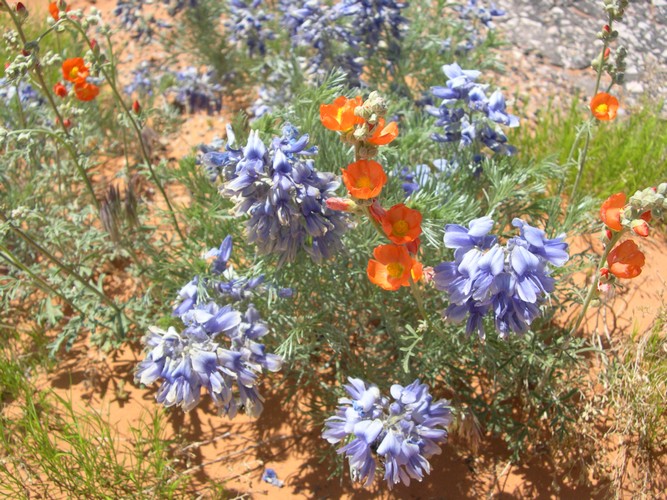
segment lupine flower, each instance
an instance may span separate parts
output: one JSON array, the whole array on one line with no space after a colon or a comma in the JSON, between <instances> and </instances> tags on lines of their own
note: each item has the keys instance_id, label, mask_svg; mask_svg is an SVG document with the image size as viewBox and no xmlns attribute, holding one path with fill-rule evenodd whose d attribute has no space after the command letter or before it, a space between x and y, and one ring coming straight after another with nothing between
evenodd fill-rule
<instances>
[{"instance_id":1,"label":"lupine flower","mask_svg":"<svg viewBox=\"0 0 667 500\"><path fill-rule=\"evenodd\" d=\"M344 184L352 196L358 199L370 199L378 196L386 183L387 177L381 165L375 161L371 160L360 160L348 165L347 168L342 170L342 176Z\"/></svg>"},{"instance_id":2,"label":"lupine flower","mask_svg":"<svg viewBox=\"0 0 667 500\"><path fill-rule=\"evenodd\" d=\"M384 289L389 291L393 291L397 290L403 286L410 286L410 280L419 281L423 274L422 265L410 256L407 248L403 245L389 244L385 245L380 245L375 248L373 254L374 259L370 259L367 268L367 274L370 281Z\"/></svg>"},{"instance_id":3,"label":"lupine flower","mask_svg":"<svg viewBox=\"0 0 667 500\"><path fill-rule=\"evenodd\" d=\"M155 32L155 27L166 26L163 22L157 20L152 16L142 16L143 6L152 3L151 0L117 0L113 13L122 27L124 31L131 34L132 39L145 43L150 42Z\"/></svg>"},{"instance_id":4,"label":"lupine flower","mask_svg":"<svg viewBox=\"0 0 667 500\"><path fill-rule=\"evenodd\" d=\"M263 408L263 400L256 387L258 375L264 370L279 371L282 360L277 355L265 353L265 347L257 341L269 331L251 304L244 315L228 305L223 307L211 302L195 306L180 316L186 328L179 333L173 326L166 331L152 326L144 340L148 350L146 357L138 366L134 382L149 385L162 378L162 383L156 395L157 401L167 407L179 406L185 411L191 410L199 403L203 387L209 392L220 413L233 418L237 413L240 404L250 416L258 416ZM232 387L235 382L238 388L239 402L233 397Z\"/></svg>"},{"instance_id":5,"label":"lupine flower","mask_svg":"<svg viewBox=\"0 0 667 500\"><path fill-rule=\"evenodd\" d=\"M645 256L639 249L636 243L632 240L626 240L614 248L607 256L607 263L609 267L609 271L617 277L629 279L634 278L641 274L645 261Z\"/></svg>"},{"instance_id":6,"label":"lupine flower","mask_svg":"<svg viewBox=\"0 0 667 500\"><path fill-rule=\"evenodd\" d=\"M62 63L62 71L64 79L75 84L84 84L89 74L89 70L84 61L83 58L78 57L67 59Z\"/></svg>"},{"instance_id":7,"label":"lupine flower","mask_svg":"<svg viewBox=\"0 0 667 500\"><path fill-rule=\"evenodd\" d=\"M265 23L271 20L273 16L265 14L262 10L257 10L261 4L261 0L253 0L249 5L241 0L230 0L228 4L229 8L230 18L224 25L230 30L230 41L240 43L245 43L250 57L257 53L263 57L266 53L266 42L271 39L275 38L275 34L265 27Z\"/></svg>"},{"instance_id":8,"label":"lupine flower","mask_svg":"<svg viewBox=\"0 0 667 500\"><path fill-rule=\"evenodd\" d=\"M600 92L591 100L590 107L592 113L595 118L602 121L606 121L613 120L616 116L619 105L618 100L613 96L604 92Z\"/></svg>"},{"instance_id":9,"label":"lupine flower","mask_svg":"<svg viewBox=\"0 0 667 500\"><path fill-rule=\"evenodd\" d=\"M452 224L446 226L444 241L446 247L455 249L453 262L445 262L435 267L434 281L437 288L449 294L450 304L444 314L446 319L458 323L467 317L466 334L477 332L482 339L485 335L483 319L492 310L495 320L495 326L501 337L506 338L511 332L524 333L532 322L540 313L539 305L545 300L545 296L554 289L554 279L550 277L549 264L561 267L568 259L567 246L562 235L554 239L547 239L543 231L533 227L519 219L514 219L512 224L520 230L520 235L509 240L505 246L499 245L495 236L488 235L494 223L488 216L471 221L468 228Z\"/></svg>"},{"instance_id":10,"label":"lupine flower","mask_svg":"<svg viewBox=\"0 0 667 500\"><path fill-rule=\"evenodd\" d=\"M308 135L300 136L294 127L288 125L283 128L283 137L274 140L268 149L256 132L252 132L245 147L237 150L228 144L226 158L218 157L224 182L221 187L221 193L236 200L236 215L246 214L250 216L246 224L248 241L256 244L262 253L279 255L279 264L293 261L302 248L317 263L333 256L342 246L341 236L347 230L347 214L327 209L326 200L334 195L338 185L333 174L316 172L312 159L304 159L316 153L315 149L307 148ZM211 162L213 153L207 153L204 157L204 163Z\"/></svg>"},{"instance_id":11,"label":"lupine flower","mask_svg":"<svg viewBox=\"0 0 667 500\"><path fill-rule=\"evenodd\" d=\"M85 83L75 85L74 88L75 95L79 100L84 101L90 101L94 99L99 93L99 88L98 86L88 82L83 82Z\"/></svg>"},{"instance_id":12,"label":"lupine flower","mask_svg":"<svg viewBox=\"0 0 667 500\"><path fill-rule=\"evenodd\" d=\"M607 227L617 232L622 230L621 219L621 212L626 204L626 194L621 192L610 196L602 205L600 211L600 218Z\"/></svg>"},{"instance_id":13,"label":"lupine flower","mask_svg":"<svg viewBox=\"0 0 667 500\"><path fill-rule=\"evenodd\" d=\"M469 0L466 5L456 6L455 9L458 10L460 18L468 20L473 19L477 19L488 28L493 29L494 27L492 21L492 17L498 17L503 16L507 13L504 10L496 8L492 3L490 7L486 7L483 3L476 0Z\"/></svg>"},{"instance_id":14,"label":"lupine flower","mask_svg":"<svg viewBox=\"0 0 667 500\"><path fill-rule=\"evenodd\" d=\"M397 204L387 210L381 220L382 227L388 238L394 243L398 245L411 242L418 238L422 231L421 228L422 214L417 210L411 209L402 204Z\"/></svg>"},{"instance_id":15,"label":"lupine flower","mask_svg":"<svg viewBox=\"0 0 667 500\"><path fill-rule=\"evenodd\" d=\"M367 384L360 379L350 378L345 388L350 397L341 397L335 415L327 419L322 437L332 444L347 443L336 451L347 456L353 481L363 481L365 486L372 485L379 460L384 469L384 478L390 489L399 482L409 486L411 479L422 480L425 474L430 474L429 458L441 452L440 445L446 441L447 429L452 419L448 400L433 401L426 385L417 380L407 386L392 385L390 392L393 401L381 394L377 386Z\"/></svg>"},{"instance_id":16,"label":"lupine flower","mask_svg":"<svg viewBox=\"0 0 667 500\"><path fill-rule=\"evenodd\" d=\"M206 111L210 115L215 113L219 113L222 108L222 85L216 82L217 77L213 71L199 71L197 68L189 67L176 73L176 84L167 90L170 93L174 94L176 102L189 112L194 113L200 110Z\"/></svg>"},{"instance_id":17,"label":"lupine flower","mask_svg":"<svg viewBox=\"0 0 667 500\"><path fill-rule=\"evenodd\" d=\"M515 154L515 148L507 144L507 138L497 125L515 127L519 125L519 119L515 116L507 113L505 101L500 91L496 91L488 99L485 92L488 86L475 83L481 72L474 70L464 70L457 64L443 65L443 71L448 78L446 86L436 86L431 89L432 95L443 100L438 108L431 105L425 106L426 112L437 118L436 126L443 127L444 133L433 133L431 137L434 141L443 143L458 142L461 147L470 147L477 143L478 150L483 144L495 153L509 156ZM476 161L481 161L481 155Z\"/></svg>"},{"instance_id":18,"label":"lupine flower","mask_svg":"<svg viewBox=\"0 0 667 500\"><path fill-rule=\"evenodd\" d=\"M362 105L362 98L359 96L349 99L344 96L340 96L331 104L322 104L320 107L320 118L323 126L331 130L346 133L351 131L355 125L364 123L364 119L354 114L354 112L357 107Z\"/></svg>"},{"instance_id":19,"label":"lupine flower","mask_svg":"<svg viewBox=\"0 0 667 500\"><path fill-rule=\"evenodd\" d=\"M392 142L398 135L398 127L396 122L391 122L385 126L385 120L381 117L375 127L374 127L372 136L366 141L377 146L386 145Z\"/></svg>"},{"instance_id":20,"label":"lupine flower","mask_svg":"<svg viewBox=\"0 0 667 500\"><path fill-rule=\"evenodd\" d=\"M221 244L219 248L209 250L205 256L206 258L215 257L215 259L211 267L211 272L214 274L222 274L226 270L228 261L232 252L232 238L228 235Z\"/></svg>"},{"instance_id":21,"label":"lupine flower","mask_svg":"<svg viewBox=\"0 0 667 500\"><path fill-rule=\"evenodd\" d=\"M348 75L348 85L357 87L361 84L360 79L365 61L359 54L359 45L361 41L355 32L354 28L345 23L349 16L335 6L331 6L312 0L280 0L280 7L283 12L282 24L286 27L290 34L290 39L294 48L302 47L308 48L313 52L313 56L304 61L306 74L311 77L326 74L336 67L341 69Z\"/></svg>"},{"instance_id":22,"label":"lupine flower","mask_svg":"<svg viewBox=\"0 0 667 500\"><path fill-rule=\"evenodd\" d=\"M124 92L129 95L137 93L141 96L146 95L150 96L153 95L155 67L153 69L148 62L144 61L136 68L131 72L132 80L124 88Z\"/></svg>"}]
</instances>

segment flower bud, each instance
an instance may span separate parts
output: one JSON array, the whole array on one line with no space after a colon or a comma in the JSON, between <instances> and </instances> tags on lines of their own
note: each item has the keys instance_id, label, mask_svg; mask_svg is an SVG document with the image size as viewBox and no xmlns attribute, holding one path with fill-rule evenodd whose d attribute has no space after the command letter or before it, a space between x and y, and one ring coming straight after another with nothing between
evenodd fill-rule
<instances>
[{"instance_id":1,"label":"flower bud","mask_svg":"<svg viewBox=\"0 0 667 500\"><path fill-rule=\"evenodd\" d=\"M92 50L94 55L97 56L99 55L100 51L99 45L96 39L92 39L90 43L91 50Z\"/></svg>"},{"instance_id":2,"label":"flower bud","mask_svg":"<svg viewBox=\"0 0 667 500\"><path fill-rule=\"evenodd\" d=\"M57 82L54 86L53 89L54 93L58 96L62 98L66 97L68 93L67 89L61 82Z\"/></svg>"},{"instance_id":3,"label":"flower bud","mask_svg":"<svg viewBox=\"0 0 667 500\"><path fill-rule=\"evenodd\" d=\"M354 210L357 206L355 202L348 198L342 198L332 197L325 200L327 208L336 211L350 212Z\"/></svg>"},{"instance_id":4,"label":"flower bud","mask_svg":"<svg viewBox=\"0 0 667 500\"><path fill-rule=\"evenodd\" d=\"M132 108L135 114L140 114L141 110L141 106L138 101L139 100L134 100L133 105L132 103Z\"/></svg>"},{"instance_id":5,"label":"flower bud","mask_svg":"<svg viewBox=\"0 0 667 500\"><path fill-rule=\"evenodd\" d=\"M607 47L604 52L604 60L607 60L609 58L610 52L611 51L609 47Z\"/></svg>"},{"instance_id":6,"label":"flower bud","mask_svg":"<svg viewBox=\"0 0 667 500\"><path fill-rule=\"evenodd\" d=\"M649 233L649 226L645 220L640 219L636 219L631 222L631 227L634 232L638 235L643 237L647 237Z\"/></svg>"},{"instance_id":7,"label":"flower bud","mask_svg":"<svg viewBox=\"0 0 667 500\"><path fill-rule=\"evenodd\" d=\"M610 33L611 31L611 29L609 25L607 24L606 23L603 27L603 31L607 32L605 33Z\"/></svg>"},{"instance_id":8,"label":"flower bud","mask_svg":"<svg viewBox=\"0 0 667 500\"><path fill-rule=\"evenodd\" d=\"M611 240L612 236L612 231L610 229L606 229L605 231L605 235L607 239L607 240Z\"/></svg>"},{"instance_id":9,"label":"flower bud","mask_svg":"<svg viewBox=\"0 0 667 500\"><path fill-rule=\"evenodd\" d=\"M23 20L23 19L27 18L28 14L28 12L26 8L22 2L18 2L16 6L16 11L19 16L19 19Z\"/></svg>"},{"instance_id":10,"label":"flower bud","mask_svg":"<svg viewBox=\"0 0 667 500\"><path fill-rule=\"evenodd\" d=\"M647 211L640 215L640 218L647 222L650 222L652 218L652 215L650 210Z\"/></svg>"}]
</instances>

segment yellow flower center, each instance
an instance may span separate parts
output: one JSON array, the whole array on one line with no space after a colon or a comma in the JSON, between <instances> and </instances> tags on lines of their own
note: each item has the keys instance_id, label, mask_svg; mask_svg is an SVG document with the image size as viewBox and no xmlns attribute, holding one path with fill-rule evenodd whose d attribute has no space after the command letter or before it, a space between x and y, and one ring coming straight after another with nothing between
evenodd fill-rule
<instances>
[{"instance_id":1,"label":"yellow flower center","mask_svg":"<svg viewBox=\"0 0 667 500\"><path fill-rule=\"evenodd\" d=\"M608 111L608 105L605 103L600 103L596 108L596 113L602 114L606 114Z\"/></svg>"},{"instance_id":2,"label":"yellow flower center","mask_svg":"<svg viewBox=\"0 0 667 500\"><path fill-rule=\"evenodd\" d=\"M405 236L409 229L409 224L404 220L399 220L395 222L394 222L392 226L393 233L397 236Z\"/></svg>"},{"instance_id":3,"label":"yellow flower center","mask_svg":"<svg viewBox=\"0 0 667 500\"><path fill-rule=\"evenodd\" d=\"M387 265L387 272L389 276L390 277L396 279L400 278L403 274L404 270L404 268L400 263L396 262L393 262Z\"/></svg>"},{"instance_id":4,"label":"yellow flower center","mask_svg":"<svg viewBox=\"0 0 667 500\"><path fill-rule=\"evenodd\" d=\"M78 76L79 70L79 68L75 66L70 71L70 78L74 79Z\"/></svg>"},{"instance_id":5,"label":"yellow flower center","mask_svg":"<svg viewBox=\"0 0 667 500\"><path fill-rule=\"evenodd\" d=\"M362 176L357 179L357 183L356 184L357 188L370 188L372 184L370 178L367 176Z\"/></svg>"}]
</instances>

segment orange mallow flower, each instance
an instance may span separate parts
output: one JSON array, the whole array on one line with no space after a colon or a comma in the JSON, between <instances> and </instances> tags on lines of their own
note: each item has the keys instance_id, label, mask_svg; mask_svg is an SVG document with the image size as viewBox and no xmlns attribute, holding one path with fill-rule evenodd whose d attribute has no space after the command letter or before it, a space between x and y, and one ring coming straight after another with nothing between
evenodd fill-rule
<instances>
[{"instance_id":1,"label":"orange mallow flower","mask_svg":"<svg viewBox=\"0 0 667 500\"><path fill-rule=\"evenodd\" d=\"M613 120L616 116L619 105L618 100L613 96L604 92L600 92L591 101L590 108L594 117L603 121Z\"/></svg>"},{"instance_id":2,"label":"orange mallow flower","mask_svg":"<svg viewBox=\"0 0 667 500\"><path fill-rule=\"evenodd\" d=\"M76 84L83 84L88 76L89 74L89 70L84 61L83 58L77 57L79 58L73 58L67 59L63 62L62 67L63 77L67 80Z\"/></svg>"},{"instance_id":3,"label":"orange mallow flower","mask_svg":"<svg viewBox=\"0 0 667 500\"><path fill-rule=\"evenodd\" d=\"M74 89L75 95L79 100L84 101L90 101L94 99L99 93L99 86L86 82L84 83L75 85Z\"/></svg>"},{"instance_id":4,"label":"orange mallow flower","mask_svg":"<svg viewBox=\"0 0 667 500\"><path fill-rule=\"evenodd\" d=\"M421 213L417 210L411 209L403 204L398 204L391 207L384 215L381 222L384 232L391 241L396 244L403 244L411 242L418 238L422 231L421 227L422 217Z\"/></svg>"},{"instance_id":5,"label":"orange mallow flower","mask_svg":"<svg viewBox=\"0 0 667 500\"><path fill-rule=\"evenodd\" d=\"M364 119L354 114L355 108L362 105L362 98L358 96L350 100L344 96L340 96L331 104L322 104L320 107L320 116L323 126L331 130L337 131L345 133L353 129L354 125L363 123Z\"/></svg>"},{"instance_id":6,"label":"orange mallow flower","mask_svg":"<svg viewBox=\"0 0 667 500\"><path fill-rule=\"evenodd\" d=\"M422 264L411 257L406 247L401 245L388 244L386 245L380 245L375 248L373 254L374 259L369 260L367 272L370 281L384 289L392 291L397 290L401 287L410 285L410 277L415 281L421 279L423 272Z\"/></svg>"},{"instance_id":7,"label":"orange mallow flower","mask_svg":"<svg viewBox=\"0 0 667 500\"><path fill-rule=\"evenodd\" d=\"M59 21L59 15L60 11L59 4L60 0L58 0L49 3L48 9L50 13L50 14L55 21ZM70 5L66 7L66 12L69 12L71 9Z\"/></svg>"},{"instance_id":8,"label":"orange mallow flower","mask_svg":"<svg viewBox=\"0 0 667 500\"><path fill-rule=\"evenodd\" d=\"M645 261L645 257L633 240L627 240L618 245L611 251L607 257L607 262L610 272L619 278L634 278L641 274Z\"/></svg>"},{"instance_id":9,"label":"orange mallow flower","mask_svg":"<svg viewBox=\"0 0 667 500\"><path fill-rule=\"evenodd\" d=\"M373 130L373 135L366 141L369 143L378 146L386 145L393 141L398 135L398 127L396 122L391 122L385 126L385 120L381 117Z\"/></svg>"},{"instance_id":10,"label":"orange mallow flower","mask_svg":"<svg viewBox=\"0 0 667 500\"><path fill-rule=\"evenodd\" d=\"M621 212L626 204L626 194L621 192L612 195L606 200L603 203L600 210L600 217L606 226L615 231L622 231L621 218Z\"/></svg>"},{"instance_id":11,"label":"orange mallow flower","mask_svg":"<svg viewBox=\"0 0 667 500\"><path fill-rule=\"evenodd\" d=\"M387 181L387 177L381 165L377 162L373 160L360 160L351 164L345 169L343 169L342 174L343 181L350 194L357 199L370 199L378 196Z\"/></svg>"}]
</instances>

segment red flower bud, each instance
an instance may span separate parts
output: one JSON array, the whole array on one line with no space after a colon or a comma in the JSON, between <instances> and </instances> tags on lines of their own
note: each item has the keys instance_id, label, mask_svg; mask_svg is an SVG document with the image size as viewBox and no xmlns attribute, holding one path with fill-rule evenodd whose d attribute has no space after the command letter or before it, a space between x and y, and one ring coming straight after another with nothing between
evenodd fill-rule
<instances>
[{"instance_id":1,"label":"red flower bud","mask_svg":"<svg viewBox=\"0 0 667 500\"><path fill-rule=\"evenodd\" d=\"M95 40L97 39L91 39L90 46L93 51L93 52L97 54L99 51L99 46L97 41Z\"/></svg>"},{"instance_id":2,"label":"red flower bud","mask_svg":"<svg viewBox=\"0 0 667 500\"><path fill-rule=\"evenodd\" d=\"M352 199L332 197L325 200L326 205L330 210L348 212L355 208L356 204Z\"/></svg>"},{"instance_id":3,"label":"red flower bud","mask_svg":"<svg viewBox=\"0 0 667 500\"><path fill-rule=\"evenodd\" d=\"M67 118L63 120L63 124L65 128L70 128L72 124L71 120Z\"/></svg>"},{"instance_id":4,"label":"red flower bud","mask_svg":"<svg viewBox=\"0 0 667 500\"><path fill-rule=\"evenodd\" d=\"M610 33L611 31L610 26L607 24L606 23L603 27L603 29L606 33Z\"/></svg>"},{"instance_id":5,"label":"red flower bud","mask_svg":"<svg viewBox=\"0 0 667 500\"><path fill-rule=\"evenodd\" d=\"M139 100L135 100L132 105L132 108L135 113L136 114L138 115L141 111L141 106L138 101Z\"/></svg>"},{"instance_id":6,"label":"red flower bud","mask_svg":"<svg viewBox=\"0 0 667 500\"><path fill-rule=\"evenodd\" d=\"M650 222L652 218L652 215L650 210L649 210L641 214L640 218L645 221L648 222Z\"/></svg>"},{"instance_id":7,"label":"red flower bud","mask_svg":"<svg viewBox=\"0 0 667 500\"><path fill-rule=\"evenodd\" d=\"M611 48L607 47L604 52L604 58L605 60L608 59L608 58L610 54L610 49Z\"/></svg>"},{"instance_id":8,"label":"red flower bud","mask_svg":"<svg viewBox=\"0 0 667 500\"><path fill-rule=\"evenodd\" d=\"M405 244L406 247L408 251L411 255L416 255L419 249L420 243L420 239L419 237L414 240Z\"/></svg>"},{"instance_id":9,"label":"red flower bud","mask_svg":"<svg viewBox=\"0 0 667 500\"><path fill-rule=\"evenodd\" d=\"M54 86L53 89L54 93L58 96L62 98L66 97L68 93L67 89L61 82L57 82Z\"/></svg>"},{"instance_id":10,"label":"red flower bud","mask_svg":"<svg viewBox=\"0 0 667 500\"><path fill-rule=\"evenodd\" d=\"M28 13L27 9L26 8L22 2L18 2L16 6L16 11L19 15L23 17L27 17Z\"/></svg>"},{"instance_id":11,"label":"red flower bud","mask_svg":"<svg viewBox=\"0 0 667 500\"><path fill-rule=\"evenodd\" d=\"M30 54L30 52L24 49L23 50L22 48L21 53L24 57L28 57Z\"/></svg>"},{"instance_id":12,"label":"red flower bud","mask_svg":"<svg viewBox=\"0 0 667 500\"><path fill-rule=\"evenodd\" d=\"M607 229L605 231L605 235L608 240L611 240L612 236L612 234L611 230Z\"/></svg>"},{"instance_id":13,"label":"red flower bud","mask_svg":"<svg viewBox=\"0 0 667 500\"><path fill-rule=\"evenodd\" d=\"M604 268L600 270L600 273L601 277L608 277L609 273L609 269L605 268Z\"/></svg>"},{"instance_id":14,"label":"red flower bud","mask_svg":"<svg viewBox=\"0 0 667 500\"><path fill-rule=\"evenodd\" d=\"M638 235L643 237L647 237L649 233L649 227L646 221L642 219L637 219L632 221L631 226L632 230Z\"/></svg>"}]
</instances>

